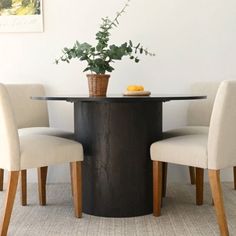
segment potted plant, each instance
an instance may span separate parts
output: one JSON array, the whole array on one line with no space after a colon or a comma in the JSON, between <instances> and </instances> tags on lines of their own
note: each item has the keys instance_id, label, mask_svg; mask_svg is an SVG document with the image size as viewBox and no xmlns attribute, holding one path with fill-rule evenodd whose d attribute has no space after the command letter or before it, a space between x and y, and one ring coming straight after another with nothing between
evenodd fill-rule
<instances>
[{"instance_id":1,"label":"potted plant","mask_svg":"<svg viewBox=\"0 0 236 236\"><path fill-rule=\"evenodd\" d=\"M113 44L109 45L110 32L113 28L118 26L119 22L118 20L127 7L130 0L128 0L124 7L118 12L113 20L111 20L107 17L102 19L102 23L99 30L96 34L96 38L97 44L93 46L86 42L84 43L80 43L76 41L73 47L69 48L65 47L62 51L63 52L62 56L55 61L57 65L61 61L69 63L71 59L76 58L82 61L86 61L87 65L83 72L90 71L90 74L87 74L89 87L89 92L90 96L105 96L106 94L107 86L110 75L105 73L113 72L114 68L110 65L117 60L121 60L125 56L127 56L136 63L138 63L139 59L137 56L138 53L147 55L154 56L154 54L150 52L139 43L135 46L131 40L118 46Z\"/></svg>"}]
</instances>

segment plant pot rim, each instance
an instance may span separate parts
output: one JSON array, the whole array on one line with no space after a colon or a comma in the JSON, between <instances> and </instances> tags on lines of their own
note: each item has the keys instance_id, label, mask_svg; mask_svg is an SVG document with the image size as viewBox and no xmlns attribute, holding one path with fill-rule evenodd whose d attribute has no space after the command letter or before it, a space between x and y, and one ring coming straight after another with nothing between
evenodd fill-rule
<instances>
[{"instance_id":1,"label":"plant pot rim","mask_svg":"<svg viewBox=\"0 0 236 236\"><path fill-rule=\"evenodd\" d=\"M110 77L110 74L86 74L87 77Z\"/></svg>"}]
</instances>

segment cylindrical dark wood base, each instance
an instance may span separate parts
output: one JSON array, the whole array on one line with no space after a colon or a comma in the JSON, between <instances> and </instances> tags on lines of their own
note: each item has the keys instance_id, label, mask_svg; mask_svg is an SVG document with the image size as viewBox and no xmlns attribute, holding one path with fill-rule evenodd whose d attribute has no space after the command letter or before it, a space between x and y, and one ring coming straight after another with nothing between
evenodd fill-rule
<instances>
[{"instance_id":1,"label":"cylindrical dark wood base","mask_svg":"<svg viewBox=\"0 0 236 236\"><path fill-rule=\"evenodd\" d=\"M76 102L74 111L75 113L75 129L76 139L81 142L84 148L85 156L83 163L83 212L93 215L108 217L127 217L144 215L152 213L152 167L150 157L150 146L153 142L161 139L162 133L162 102L152 101L147 102L141 101L134 102L126 100L128 102Z\"/></svg>"}]
</instances>

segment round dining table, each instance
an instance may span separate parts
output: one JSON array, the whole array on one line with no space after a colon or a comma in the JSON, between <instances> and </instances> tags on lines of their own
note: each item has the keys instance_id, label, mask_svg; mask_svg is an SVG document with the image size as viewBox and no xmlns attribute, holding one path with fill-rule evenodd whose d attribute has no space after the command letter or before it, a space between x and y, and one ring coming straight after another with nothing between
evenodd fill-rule
<instances>
[{"instance_id":1,"label":"round dining table","mask_svg":"<svg viewBox=\"0 0 236 236\"><path fill-rule=\"evenodd\" d=\"M82 174L83 212L91 215L107 217L129 217L145 215L152 213L152 163L150 157L150 146L152 143L162 139L163 113L162 115L163 103L176 100L195 100L207 98L205 95L156 95L147 96L135 96L109 95L105 97L91 97L87 95L69 96L49 96L41 97L33 96L32 99L54 101L65 101L74 103L74 125L75 139L83 145L84 151L84 160L82 166Z\"/></svg>"}]
</instances>

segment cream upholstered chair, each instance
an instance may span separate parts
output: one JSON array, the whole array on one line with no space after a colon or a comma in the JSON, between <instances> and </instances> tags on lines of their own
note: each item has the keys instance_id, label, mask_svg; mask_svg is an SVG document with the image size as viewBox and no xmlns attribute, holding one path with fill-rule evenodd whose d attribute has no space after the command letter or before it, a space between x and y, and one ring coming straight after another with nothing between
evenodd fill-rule
<instances>
[{"instance_id":1,"label":"cream upholstered chair","mask_svg":"<svg viewBox=\"0 0 236 236\"><path fill-rule=\"evenodd\" d=\"M199 94L207 94L207 99L200 100L198 101L194 101L190 102L187 113L187 126L176 129L166 131L163 135L165 139L166 138L175 137L184 135L197 134L208 134L209 128L210 119L212 111L215 98L220 82L198 82L193 84L191 89L192 93ZM163 163L163 196L167 195L166 194L166 189L167 163ZM194 167L189 167L191 183L195 185L195 174ZM234 188L236 191L236 167L233 168L234 182ZM199 179L203 179L203 172L197 174L199 175ZM200 197L198 200L198 204L201 204ZM203 201L203 195L202 198Z\"/></svg>"},{"instance_id":2,"label":"cream upholstered chair","mask_svg":"<svg viewBox=\"0 0 236 236\"><path fill-rule=\"evenodd\" d=\"M165 131L163 134L163 138L167 138L193 134L208 134L211 115L215 98L220 82L195 82L191 87L191 92L194 94L202 94L207 95L207 99L200 100L196 101L191 101L188 107L187 114L187 126L175 129ZM163 163L163 196L167 195L166 194L166 189L167 163ZM189 169L191 184L196 184L195 176L195 172L194 167L189 166ZM235 190L236 188L236 180L235 182ZM236 169L235 171L235 178L236 176Z\"/></svg>"},{"instance_id":3,"label":"cream upholstered chair","mask_svg":"<svg viewBox=\"0 0 236 236\"><path fill-rule=\"evenodd\" d=\"M162 183L162 163L164 162L197 167L196 168L197 173L203 171L203 169L208 169L209 179L218 221L220 229L221 235L229 235L226 217L224 207L220 179L220 170L229 167L236 166L236 147L235 143L236 133L236 81L223 81L220 85L216 96L210 121L209 134L184 135L184 136L175 137L153 143L151 147L151 158L153 161L153 214L158 217L161 213ZM199 180L200 186L203 184L203 179Z\"/></svg>"},{"instance_id":4,"label":"cream upholstered chair","mask_svg":"<svg viewBox=\"0 0 236 236\"><path fill-rule=\"evenodd\" d=\"M38 134L23 135L19 137L17 123L15 119L14 113L8 92L4 85L0 84L0 160L0 168L5 169L9 171L9 179L5 203L5 207L3 213L3 217L0 230L0 235L5 236L7 233L15 197L19 174L21 170L25 170L31 168L35 168L64 163L72 163L73 189L74 190L73 195L75 211L75 216L80 218L82 213L81 208L81 162L83 159L83 149L81 144L75 141L58 137Z\"/></svg>"},{"instance_id":5,"label":"cream upholstered chair","mask_svg":"<svg viewBox=\"0 0 236 236\"><path fill-rule=\"evenodd\" d=\"M45 96L45 91L43 86L39 84L7 84L6 87L8 91L13 108L14 112L19 135L41 134L46 135L61 137L65 138L74 139L74 135L73 133L54 128L49 127L49 119L47 105L47 101L37 101L30 98L32 96ZM47 173L47 166L38 168L39 190L39 201L41 205L46 205L46 193L45 184ZM27 205L27 187L26 183L27 175L26 169L21 171L22 195L21 197L22 201L22 205ZM3 169L0 169L0 191L4 190L3 189L3 179L4 173Z\"/></svg>"}]
</instances>

